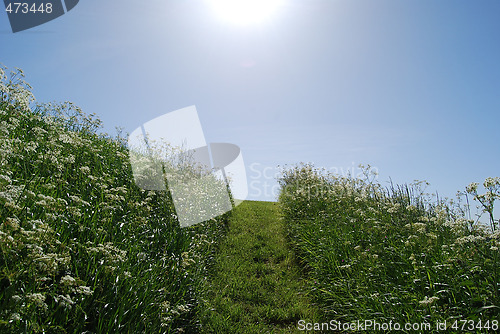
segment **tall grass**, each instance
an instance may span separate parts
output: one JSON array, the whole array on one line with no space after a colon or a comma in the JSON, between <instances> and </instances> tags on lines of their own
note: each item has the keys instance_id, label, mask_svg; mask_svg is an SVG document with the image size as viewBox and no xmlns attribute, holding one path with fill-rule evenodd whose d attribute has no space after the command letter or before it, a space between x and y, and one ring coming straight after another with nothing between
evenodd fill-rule
<instances>
[{"instance_id":1,"label":"tall grass","mask_svg":"<svg viewBox=\"0 0 500 334\"><path fill-rule=\"evenodd\" d=\"M364 178L334 176L305 163L284 170L280 179L281 191L279 199L287 225L289 239L308 269L312 289L327 318L343 322L373 320L389 323L431 323L433 330L436 323L446 320L450 330L456 320L489 321L489 327L495 320L497 328L500 302L499 231L490 229L466 217L464 206L458 203L435 201L425 193L425 183L419 182L410 185L383 187L376 181L369 168L365 169ZM498 182L497 177L484 186ZM494 192L488 198L493 199L499 195ZM468 189L470 193L477 191L477 183L475 189Z\"/></svg>"},{"instance_id":2,"label":"tall grass","mask_svg":"<svg viewBox=\"0 0 500 334\"><path fill-rule=\"evenodd\" d=\"M21 69L8 74L4 68L0 68L0 333L163 333L195 330L198 326L194 317L200 297L198 289L206 275L206 271L227 219L225 215L190 228L180 228L169 192L142 190L134 184L125 139L96 134L101 122L93 115L86 115L71 103L35 105L30 86L25 82Z\"/></svg>"}]
</instances>

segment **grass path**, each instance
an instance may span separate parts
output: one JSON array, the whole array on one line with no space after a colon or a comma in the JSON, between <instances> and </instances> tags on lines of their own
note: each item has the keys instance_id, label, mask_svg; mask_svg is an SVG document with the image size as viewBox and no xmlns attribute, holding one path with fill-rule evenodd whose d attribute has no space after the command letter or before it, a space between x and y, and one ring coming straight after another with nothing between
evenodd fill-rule
<instances>
[{"instance_id":1,"label":"grass path","mask_svg":"<svg viewBox=\"0 0 500 334\"><path fill-rule=\"evenodd\" d=\"M236 208L230 222L228 234L221 246L215 265L213 278L207 284L207 312L203 316L203 333L296 333L298 320L303 319L309 322L317 322L319 318L318 310L305 294L304 282L300 279L300 270L287 244L284 234L284 225L280 218L277 203L246 201Z\"/></svg>"}]
</instances>

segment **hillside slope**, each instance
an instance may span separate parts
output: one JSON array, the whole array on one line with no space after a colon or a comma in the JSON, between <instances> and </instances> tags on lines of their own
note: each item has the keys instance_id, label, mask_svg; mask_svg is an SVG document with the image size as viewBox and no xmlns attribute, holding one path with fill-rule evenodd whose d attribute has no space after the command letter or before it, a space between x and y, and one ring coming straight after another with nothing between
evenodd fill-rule
<instances>
[{"instance_id":1,"label":"hillside slope","mask_svg":"<svg viewBox=\"0 0 500 334\"><path fill-rule=\"evenodd\" d=\"M8 75L0 66L0 333L162 333L194 329L194 316L198 301L198 289L206 275L206 268L223 233L227 215L190 228L180 228L171 198L167 191L146 191L135 185L127 150L122 140L96 134L100 121L84 113L71 103L36 105L29 85L24 82L21 70Z\"/></svg>"}]
</instances>

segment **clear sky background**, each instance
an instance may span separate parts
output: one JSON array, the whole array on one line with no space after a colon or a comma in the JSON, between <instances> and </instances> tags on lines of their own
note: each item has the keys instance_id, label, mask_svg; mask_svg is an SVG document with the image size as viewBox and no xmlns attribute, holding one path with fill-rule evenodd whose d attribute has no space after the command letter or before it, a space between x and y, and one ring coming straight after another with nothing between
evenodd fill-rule
<instances>
[{"instance_id":1,"label":"clear sky background","mask_svg":"<svg viewBox=\"0 0 500 334\"><path fill-rule=\"evenodd\" d=\"M104 122L106 132L114 134L116 125L131 133L139 125L165 113L196 104L207 142L229 142L241 146L249 183L249 199L274 200L276 193L274 177L276 166L301 162L313 162L316 166L339 171L351 170L361 163L377 167L382 185L391 178L397 183L426 180L432 184L429 190L450 197L473 181L482 182L487 176L500 176L500 0L288 0L266 21L259 24L240 25L221 20L213 11L208 0L119 0L112 1L82 0L71 12L55 20L24 32L12 33L5 13L0 13L0 62L10 68L19 67L24 70L38 100L44 102L69 100L82 107L85 112L98 114Z\"/></svg>"}]
</instances>

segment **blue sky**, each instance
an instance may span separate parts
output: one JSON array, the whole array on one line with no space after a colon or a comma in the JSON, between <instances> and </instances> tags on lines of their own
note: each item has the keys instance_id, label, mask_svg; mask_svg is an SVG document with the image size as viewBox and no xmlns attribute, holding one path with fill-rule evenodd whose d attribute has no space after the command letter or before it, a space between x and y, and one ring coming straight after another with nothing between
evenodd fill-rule
<instances>
[{"instance_id":1,"label":"blue sky","mask_svg":"<svg viewBox=\"0 0 500 334\"><path fill-rule=\"evenodd\" d=\"M378 168L383 185L390 177L397 183L426 180L432 184L429 190L450 197L471 182L480 182L489 176L500 176L500 19L500 2L495 0L468 1L462 0L289 0L267 21L260 24L240 26L222 20L214 14L207 0L175 1L160 0L130 1L112 1L82 0L71 12L55 20L27 31L12 34L6 14L0 14L0 62L9 68L22 67L38 101L72 101L89 113L97 113L104 122L106 132L113 134L117 125L131 132L142 123L176 109L196 104L207 142L229 142L241 146L249 181L249 199L274 200L274 167L303 161L337 171L351 170L361 163Z\"/></svg>"}]
</instances>

